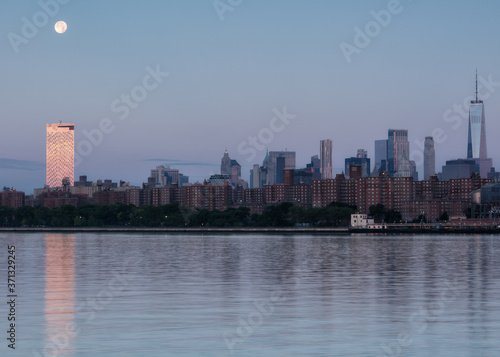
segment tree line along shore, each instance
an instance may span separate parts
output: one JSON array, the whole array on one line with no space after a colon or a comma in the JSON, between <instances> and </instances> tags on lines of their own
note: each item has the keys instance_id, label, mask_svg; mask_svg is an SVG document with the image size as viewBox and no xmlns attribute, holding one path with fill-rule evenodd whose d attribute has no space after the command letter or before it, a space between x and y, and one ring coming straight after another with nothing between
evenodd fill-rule
<instances>
[{"instance_id":1,"label":"tree line along shore","mask_svg":"<svg viewBox=\"0 0 500 357\"><path fill-rule=\"evenodd\" d=\"M34 207L24 206L15 209L0 206L0 227L156 227L189 228L203 227L226 228L257 227L348 227L350 220L351 214L358 212L355 206L335 202L325 207L304 209L291 203L282 203L278 205L266 207L262 214L251 213L248 207L230 208L224 211L201 209L191 209L183 207L176 203L159 206L143 206L127 205L120 203L112 205L97 205L89 204L76 207L68 205L51 209L41 206ZM396 222L400 217L399 213L392 210L377 209L377 217Z\"/></svg>"}]
</instances>

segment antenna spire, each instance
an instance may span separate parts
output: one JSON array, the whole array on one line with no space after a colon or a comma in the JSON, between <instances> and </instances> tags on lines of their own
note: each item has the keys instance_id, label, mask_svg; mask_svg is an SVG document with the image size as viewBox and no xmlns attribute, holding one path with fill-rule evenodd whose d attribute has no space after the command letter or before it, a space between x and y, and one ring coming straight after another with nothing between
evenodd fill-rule
<instances>
[{"instance_id":1,"label":"antenna spire","mask_svg":"<svg viewBox=\"0 0 500 357\"><path fill-rule=\"evenodd\" d=\"M475 91L476 97L476 102L478 102L478 87L477 72L477 68L476 71L476 93Z\"/></svg>"}]
</instances>

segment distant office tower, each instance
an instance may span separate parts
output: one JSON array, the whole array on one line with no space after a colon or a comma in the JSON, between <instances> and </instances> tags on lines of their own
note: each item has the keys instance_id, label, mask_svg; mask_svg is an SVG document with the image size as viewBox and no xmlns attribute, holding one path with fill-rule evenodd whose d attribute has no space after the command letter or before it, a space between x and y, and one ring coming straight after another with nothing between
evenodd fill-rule
<instances>
[{"instance_id":1,"label":"distant office tower","mask_svg":"<svg viewBox=\"0 0 500 357\"><path fill-rule=\"evenodd\" d=\"M229 151L225 150L223 157L221 161L221 168L220 173L223 175L230 175L230 177L232 173L231 166L231 159L228 154L228 152Z\"/></svg>"},{"instance_id":2,"label":"distant office tower","mask_svg":"<svg viewBox=\"0 0 500 357\"><path fill-rule=\"evenodd\" d=\"M358 149L357 151L357 155L356 157L361 158L365 158L369 157L367 155L367 151L363 149Z\"/></svg>"},{"instance_id":3,"label":"distant office tower","mask_svg":"<svg viewBox=\"0 0 500 357\"><path fill-rule=\"evenodd\" d=\"M416 167L416 162L414 160L410 160L409 162L410 166L410 177L414 178L413 179L413 181L418 181L418 173Z\"/></svg>"},{"instance_id":4,"label":"distant office tower","mask_svg":"<svg viewBox=\"0 0 500 357\"><path fill-rule=\"evenodd\" d=\"M468 135L467 159L476 158L487 158L486 137L485 122L484 105L482 100L478 100L477 81L477 71L476 74L476 98L470 102Z\"/></svg>"},{"instance_id":5,"label":"distant office tower","mask_svg":"<svg viewBox=\"0 0 500 357\"><path fill-rule=\"evenodd\" d=\"M268 170L268 178L267 183L273 185L279 183L283 183L283 169L295 169L296 152L282 151L272 151L268 153L269 157ZM284 158L279 160L278 158ZM280 173L277 172L280 170Z\"/></svg>"},{"instance_id":6,"label":"distant office tower","mask_svg":"<svg viewBox=\"0 0 500 357\"><path fill-rule=\"evenodd\" d=\"M435 174L435 156L434 141L432 136L429 136L425 138L424 149L424 180L429 180L430 176L436 175Z\"/></svg>"},{"instance_id":7,"label":"distant office tower","mask_svg":"<svg viewBox=\"0 0 500 357\"><path fill-rule=\"evenodd\" d=\"M181 187L181 182L180 182L182 174L180 173L178 169L173 169L167 166L164 170L163 177L163 183L164 185L173 184L177 184Z\"/></svg>"},{"instance_id":8,"label":"distant office tower","mask_svg":"<svg viewBox=\"0 0 500 357\"><path fill-rule=\"evenodd\" d=\"M151 169L149 178L154 178L154 181L157 186L164 186L164 171L165 167L162 165L160 165L155 168L156 169Z\"/></svg>"},{"instance_id":9,"label":"distant office tower","mask_svg":"<svg viewBox=\"0 0 500 357\"><path fill-rule=\"evenodd\" d=\"M178 169L171 169L169 166L165 167L164 165L160 165L153 169L151 171L150 177L154 178L155 186L165 186L169 184L180 184L180 174Z\"/></svg>"},{"instance_id":10,"label":"distant office tower","mask_svg":"<svg viewBox=\"0 0 500 357\"><path fill-rule=\"evenodd\" d=\"M60 123L58 124L47 124L46 133L47 137L46 146L46 184L51 187L57 187L62 186L63 179L67 178L71 187L74 182L74 124Z\"/></svg>"},{"instance_id":11,"label":"distant office tower","mask_svg":"<svg viewBox=\"0 0 500 357\"><path fill-rule=\"evenodd\" d=\"M186 176L182 174L179 174L179 187L183 187L189 184L189 176Z\"/></svg>"},{"instance_id":12,"label":"distant office tower","mask_svg":"<svg viewBox=\"0 0 500 357\"><path fill-rule=\"evenodd\" d=\"M241 167L239 163L235 160L231 160L231 159L228 154L227 150L225 150L223 157L221 160L221 175L227 175L231 177L231 184L236 185L240 182L241 178Z\"/></svg>"},{"instance_id":13,"label":"distant office tower","mask_svg":"<svg viewBox=\"0 0 500 357\"><path fill-rule=\"evenodd\" d=\"M231 160L231 183L234 185L236 185L240 183L241 177L241 165L235 160Z\"/></svg>"},{"instance_id":14,"label":"distant office tower","mask_svg":"<svg viewBox=\"0 0 500 357\"><path fill-rule=\"evenodd\" d=\"M387 157L388 167L388 171L390 176L394 176L398 169L399 163L405 153L408 160L409 151L408 130L401 130L389 129L388 132Z\"/></svg>"},{"instance_id":15,"label":"distant office tower","mask_svg":"<svg viewBox=\"0 0 500 357\"><path fill-rule=\"evenodd\" d=\"M375 159L374 176L378 176L380 170L387 171L387 151L388 141L387 139L385 140L375 140Z\"/></svg>"},{"instance_id":16,"label":"distant office tower","mask_svg":"<svg viewBox=\"0 0 500 357\"><path fill-rule=\"evenodd\" d=\"M321 161L318 156L319 155L315 155L311 157L311 161L310 164L307 164L306 167L312 174L312 178L313 180L317 180L321 179Z\"/></svg>"},{"instance_id":17,"label":"distant office tower","mask_svg":"<svg viewBox=\"0 0 500 357\"><path fill-rule=\"evenodd\" d=\"M410 177L412 176L410 160L407 158L406 153L404 150L401 158L399 158L398 162L398 166L396 171L394 174L395 177Z\"/></svg>"},{"instance_id":18,"label":"distant office tower","mask_svg":"<svg viewBox=\"0 0 500 357\"><path fill-rule=\"evenodd\" d=\"M251 175L250 180L250 188L261 188L260 175L260 168L258 164L254 164L252 170L250 170Z\"/></svg>"},{"instance_id":19,"label":"distant office tower","mask_svg":"<svg viewBox=\"0 0 500 357\"><path fill-rule=\"evenodd\" d=\"M210 184L211 185L218 186L222 186L227 183L230 184L231 184L231 178L229 175L217 174L213 174L215 175L211 175L208 181Z\"/></svg>"},{"instance_id":20,"label":"distant office tower","mask_svg":"<svg viewBox=\"0 0 500 357\"><path fill-rule=\"evenodd\" d=\"M488 179L491 179L495 181L495 182L499 182L500 180L500 172L496 172L495 168L493 166L487 176Z\"/></svg>"},{"instance_id":21,"label":"distant office tower","mask_svg":"<svg viewBox=\"0 0 500 357\"><path fill-rule=\"evenodd\" d=\"M354 169L354 171L358 177L366 177L370 176L370 160L367 156L367 151L363 149L357 149L357 157L345 158L345 169L344 174L347 178L351 178L351 171L351 166L359 166L359 168Z\"/></svg>"},{"instance_id":22,"label":"distant office tower","mask_svg":"<svg viewBox=\"0 0 500 357\"><path fill-rule=\"evenodd\" d=\"M266 185L270 184L271 178L271 174L272 170L271 165L271 160L269 156L269 152L266 148L266 155L263 161L263 163L259 170L260 186L259 188L261 188L265 185Z\"/></svg>"},{"instance_id":23,"label":"distant office tower","mask_svg":"<svg viewBox=\"0 0 500 357\"><path fill-rule=\"evenodd\" d=\"M276 179L275 183L277 184L281 184L284 183L283 179L284 175L283 170L285 170L285 157L284 157L281 156L276 158Z\"/></svg>"},{"instance_id":24,"label":"distant office tower","mask_svg":"<svg viewBox=\"0 0 500 357\"><path fill-rule=\"evenodd\" d=\"M321 140L320 145L321 167L321 179L333 179L332 154L332 140L328 139L324 139L326 140Z\"/></svg>"},{"instance_id":25,"label":"distant office tower","mask_svg":"<svg viewBox=\"0 0 500 357\"><path fill-rule=\"evenodd\" d=\"M475 159L457 159L455 160L450 160L446 161L446 165L442 167L442 171L441 175L440 180L447 181L451 179L455 179L470 178L473 172L478 172L478 165Z\"/></svg>"},{"instance_id":26,"label":"distant office tower","mask_svg":"<svg viewBox=\"0 0 500 357\"><path fill-rule=\"evenodd\" d=\"M312 185L312 182L314 178L314 173L309 169L311 168L301 168L303 169L298 169L294 170L293 177L293 184L296 185Z\"/></svg>"},{"instance_id":27,"label":"distant office tower","mask_svg":"<svg viewBox=\"0 0 500 357\"><path fill-rule=\"evenodd\" d=\"M470 104L468 134L467 159L476 159L478 164L481 177L485 179L492 166L492 160L487 157L486 133L485 124L485 114L483 101L478 99L477 70L476 73L476 98L470 102Z\"/></svg>"}]
</instances>

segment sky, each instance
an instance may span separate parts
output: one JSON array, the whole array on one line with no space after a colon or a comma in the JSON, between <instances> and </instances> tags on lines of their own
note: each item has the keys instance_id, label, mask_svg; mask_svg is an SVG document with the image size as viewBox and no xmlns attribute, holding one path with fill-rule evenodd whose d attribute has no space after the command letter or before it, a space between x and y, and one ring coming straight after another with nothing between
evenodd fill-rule
<instances>
[{"instance_id":1,"label":"sky","mask_svg":"<svg viewBox=\"0 0 500 357\"><path fill-rule=\"evenodd\" d=\"M465 157L467 141L467 102L475 91L475 71L478 69L480 98L485 102L488 153L496 167L500 168L500 141L494 141L500 128L500 47L498 43L500 2L493 0L414 1L290 0L113 0L1 1L0 8L0 60L3 65L1 79L0 184L30 193L45 184L45 155L46 123L75 123L76 168L74 176L87 175L89 180L105 179L124 180L136 185L146 182L151 169L162 164L177 168L196 183L220 171L220 162L225 150L242 165L242 177L247 180L252 164L262 164L266 149L297 151L297 168L305 167L312 155L319 154L320 139L333 139L333 165L337 172L343 169L345 157L355 156L357 149L364 148L374 162L374 140L387 138L387 129L409 129L410 159L415 160L421 179L423 139L433 134L436 144L436 170L440 171L446 160ZM54 23L64 20L69 27L64 34L55 33Z\"/></svg>"}]
</instances>

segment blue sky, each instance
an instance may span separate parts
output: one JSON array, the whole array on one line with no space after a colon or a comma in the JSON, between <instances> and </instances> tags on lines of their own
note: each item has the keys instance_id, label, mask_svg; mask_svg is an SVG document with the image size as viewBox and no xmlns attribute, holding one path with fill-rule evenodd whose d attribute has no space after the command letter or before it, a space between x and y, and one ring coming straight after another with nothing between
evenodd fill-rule
<instances>
[{"instance_id":1,"label":"blue sky","mask_svg":"<svg viewBox=\"0 0 500 357\"><path fill-rule=\"evenodd\" d=\"M374 36L347 61L341 49L341 43L355 46L355 26L365 33L374 13L387 13L395 1L269 0L219 0L232 8L219 17L212 0L104 1L70 1L57 7L27 43L19 44L17 54L11 42L12 34L23 36L23 17L32 22L36 14L40 25L44 19L39 1L4 1L0 6L0 59L3 67L0 86L2 129L0 133L0 186L13 186L29 192L45 183L45 124L61 121L75 123L76 143L87 140L83 133L98 129L105 117L112 127L82 158L75 170L76 177L85 173L92 180L102 179L127 180L134 184L144 182L154 165L167 163L191 177L191 182L200 181L219 171L224 149L241 164L244 179L253 164L262 162L266 150L258 150L254 160L243 150L249 137L271 128L272 118L285 109L294 118L273 132L273 137L265 143L269 150L292 150L297 152L297 166L302 168L319 149L319 140L327 138L333 139L334 167L342 169L345 157L353 156L358 148L365 148L374 160L374 140L386 138L388 128L408 129L413 157L419 164L418 142L434 132L442 139L436 145L436 164L438 172L445 160L466 156L467 120L453 113L474 90L475 68L483 79L480 91L485 97L488 154L500 169L499 144L493 140L499 131L500 99L500 47L498 43L500 3L496 1L402 1L384 26L372 27ZM110 106L124 94L130 95L149 73L147 68L168 73L123 120ZM53 25L59 20L67 21L68 31L57 35ZM40 3L52 4L57 0L45 0Z\"/></svg>"}]
</instances>

